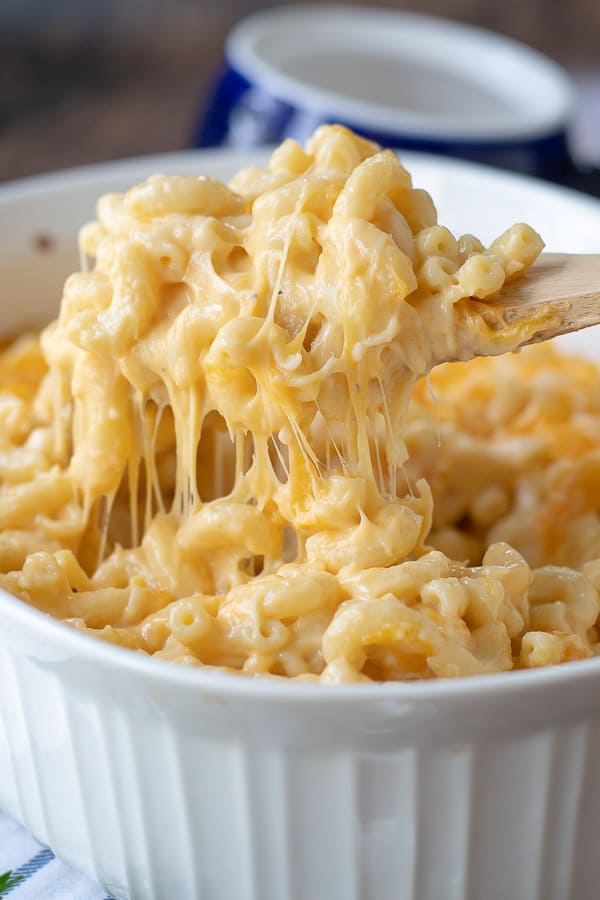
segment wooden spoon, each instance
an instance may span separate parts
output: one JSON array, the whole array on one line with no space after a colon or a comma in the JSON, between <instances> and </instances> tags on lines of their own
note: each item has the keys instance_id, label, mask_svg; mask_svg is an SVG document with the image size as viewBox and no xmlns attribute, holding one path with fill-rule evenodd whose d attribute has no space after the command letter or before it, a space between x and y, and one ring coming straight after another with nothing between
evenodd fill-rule
<instances>
[{"instance_id":1,"label":"wooden spoon","mask_svg":"<svg viewBox=\"0 0 600 900\"><path fill-rule=\"evenodd\" d=\"M502 309L507 324L537 317L541 312L554 313L557 319L556 324L546 330L538 332L526 343L534 343L600 323L600 254L588 254L584 255L544 253L527 272L516 280L505 285L493 305Z\"/></svg>"},{"instance_id":2,"label":"wooden spoon","mask_svg":"<svg viewBox=\"0 0 600 900\"><path fill-rule=\"evenodd\" d=\"M446 360L467 359L480 355L495 355L600 323L600 254L560 254L544 253L525 274L506 284L497 296L484 301L470 300L468 311L463 321L458 323L458 330L464 337L453 347L447 347ZM477 320L485 325L482 330L477 324Z\"/></svg>"}]
</instances>

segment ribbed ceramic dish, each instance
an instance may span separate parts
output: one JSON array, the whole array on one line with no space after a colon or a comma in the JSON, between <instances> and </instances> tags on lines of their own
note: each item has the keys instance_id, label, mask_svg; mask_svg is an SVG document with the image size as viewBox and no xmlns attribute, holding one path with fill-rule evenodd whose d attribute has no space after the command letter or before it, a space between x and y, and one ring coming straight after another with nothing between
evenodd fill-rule
<instances>
[{"instance_id":1,"label":"ribbed ceramic dish","mask_svg":"<svg viewBox=\"0 0 600 900\"><path fill-rule=\"evenodd\" d=\"M600 871L597 833L600 822L600 660L535 671L443 682L325 687L245 678L162 663L80 635L0 591L0 804L66 861L98 879L115 897L145 900L579 900L598 900ZM146 159L39 178L0 188L0 330L7 332L53 314L59 304L61 279L77 264L75 231L93 213L94 197L103 192L123 188L153 171L200 172L224 177L233 172L248 156L198 153ZM600 250L600 204L556 188L464 164L406 155L416 183L434 193L443 222L458 231L475 231L487 240L516 220L527 220L543 233L551 250L584 251ZM596 352L597 333L571 339L586 352Z\"/></svg>"}]
</instances>

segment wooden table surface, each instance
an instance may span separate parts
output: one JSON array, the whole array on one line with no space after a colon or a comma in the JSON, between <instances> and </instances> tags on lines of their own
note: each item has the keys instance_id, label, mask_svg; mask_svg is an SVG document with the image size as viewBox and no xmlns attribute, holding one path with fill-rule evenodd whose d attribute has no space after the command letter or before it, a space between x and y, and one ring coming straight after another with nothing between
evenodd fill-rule
<instances>
[{"instance_id":1,"label":"wooden table surface","mask_svg":"<svg viewBox=\"0 0 600 900\"><path fill-rule=\"evenodd\" d=\"M261 5L248 0L31 0L0 0L0 180L101 160L187 147L194 123L222 57L223 39L235 22ZM569 67L600 67L600 0L502 0L430 0L410 2L384 2L376 4L441 15L470 22L516 37L549 54Z\"/></svg>"}]
</instances>

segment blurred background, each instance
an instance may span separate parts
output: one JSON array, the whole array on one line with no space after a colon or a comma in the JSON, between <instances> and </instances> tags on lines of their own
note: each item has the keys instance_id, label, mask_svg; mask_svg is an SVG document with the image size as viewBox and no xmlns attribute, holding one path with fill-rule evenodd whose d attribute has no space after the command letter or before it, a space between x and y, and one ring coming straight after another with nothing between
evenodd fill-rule
<instances>
[{"instance_id":1,"label":"blurred background","mask_svg":"<svg viewBox=\"0 0 600 900\"><path fill-rule=\"evenodd\" d=\"M0 0L0 180L91 162L186 147L222 59L224 38L236 21L259 8L273 4L252 0ZM582 160L600 163L600 0L444 0L378 0L375 5L437 15L482 26L528 43L563 64L574 77L577 90L577 110L572 132L575 154Z\"/></svg>"}]
</instances>

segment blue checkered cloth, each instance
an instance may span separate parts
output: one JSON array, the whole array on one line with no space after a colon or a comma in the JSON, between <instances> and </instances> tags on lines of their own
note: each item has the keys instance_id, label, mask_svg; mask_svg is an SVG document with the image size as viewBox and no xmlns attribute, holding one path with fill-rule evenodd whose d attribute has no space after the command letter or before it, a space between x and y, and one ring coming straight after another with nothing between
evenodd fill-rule
<instances>
[{"instance_id":1,"label":"blue checkered cloth","mask_svg":"<svg viewBox=\"0 0 600 900\"><path fill-rule=\"evenodd\" d=\"M0 876L10 871L16 883L4 890L0 890L0 898L9 897L13 900L73 900L111 900L96 882L70 868L56 858L53 852L33 839L26 829L4 813L0 811Z\"/></svg>"}]
</instances>

